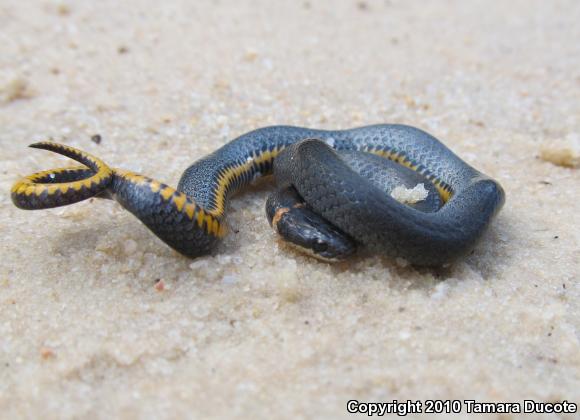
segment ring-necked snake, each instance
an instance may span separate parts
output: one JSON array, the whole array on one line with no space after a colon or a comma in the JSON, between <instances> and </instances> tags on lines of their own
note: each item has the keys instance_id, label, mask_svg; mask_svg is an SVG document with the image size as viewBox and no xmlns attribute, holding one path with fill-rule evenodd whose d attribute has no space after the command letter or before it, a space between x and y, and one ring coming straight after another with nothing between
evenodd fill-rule
<instances>
[{"instance_id":1,"label":"ring-necked snake","mask_svg":"<svg viewBox=\"0 0 580 420\"><path fill-rule=\"evenodd\" d=\"M24 209L40 209L66 205L92 197L113 198L137 217L164 242L186 256L195 257L209 253L226 233L225 217L228 197L248 184L256 177L274 173L278 189L268 200L266 210L270 223L289 241L319 257L327 259L341 259L353 253L357 246L364 245L374 251L395 257L401 257L416 265L438 266L446 264L471 251L505 201L503 189L497 182L469 166L434 137L419 129L403 125L375 125L347 130L330 131L288 126L266 127L244 134L191 165L183 174L176 189L142 175L109 167L101 160L77 149L51 142L35 143L31 147L49 150L69 157L85 165L40 172L21 179L11 188L14 205ZM427 185L426 204L412 206L400 203L389 194L398 184L409 187L420 182Z\"/></svg>"}]
</instances>

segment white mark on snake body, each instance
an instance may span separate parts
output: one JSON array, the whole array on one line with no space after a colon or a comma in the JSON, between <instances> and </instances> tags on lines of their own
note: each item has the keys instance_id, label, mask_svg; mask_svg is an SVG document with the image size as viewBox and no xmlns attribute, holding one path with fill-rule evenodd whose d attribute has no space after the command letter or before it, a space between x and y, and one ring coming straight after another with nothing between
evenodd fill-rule
<instances>
[{"instance_id":1,"label":"white mark on snake body","mask_svg":"<svg viewBox=\"0 0 580 420\"><path fill-rule=\"evenodd\" d=\"M414 204L427 198L428 192L425 187L423 183L421 183L410 189L403 186L398 186L392 190L391 195L394 199L404 204Z\"/></svg>"}]
</instances>

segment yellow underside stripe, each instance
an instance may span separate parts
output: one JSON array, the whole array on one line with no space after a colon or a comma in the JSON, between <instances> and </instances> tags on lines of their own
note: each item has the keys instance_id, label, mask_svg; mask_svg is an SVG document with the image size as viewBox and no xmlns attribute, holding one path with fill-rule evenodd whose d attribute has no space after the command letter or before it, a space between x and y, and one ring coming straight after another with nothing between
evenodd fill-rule
<instances>
[{"instance_id":1,"label":"yellow underside stripe","mask_svg":"<svg viewBox=\"0 0 580 420\"><path fill-rule=\"evenodd\" d=\"M225 201L226 191L236 177L240 177L245 173L251 170L254 165L259 165L268 162L273 161L277 155L281 152L281 149L275 148L276 149L264 151L256 156L251 156L247 161L240 165L229 168L219 176L217 188L214 193L215 203L215 209L213 209L217 215L223 216L225 209Z\"/></svg>"}]
</instances>

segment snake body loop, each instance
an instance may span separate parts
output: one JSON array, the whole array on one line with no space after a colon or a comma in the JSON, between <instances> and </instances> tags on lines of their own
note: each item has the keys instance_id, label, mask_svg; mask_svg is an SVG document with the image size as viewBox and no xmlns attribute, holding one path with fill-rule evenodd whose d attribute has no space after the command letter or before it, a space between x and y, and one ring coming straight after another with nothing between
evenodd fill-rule
<instances>
[{"instance_id":1,"label":"snake body loop","mask_svg":"<svg viewBox=\"0 0 580 420\"><path fill-rule=\"evenodd\" d=\"M315 229L322 224L330 224L325 229L332 234L338 230L342 238L391 256L402 257L417 265L441 265L451 262L472 249L504 202L504 192L499 184L469 166L431 135L412 127L401 125L376 125L347 130L329 131L287 126L266 127L244 134L191 165L183 174L176 189L147 177L123 170L110 168L99 159L79 150L49 142L40 143L32 146L60 153L76 160L86 166L52 170L30 175L17 182L12 189L12 201L22 209L39 209L71 204L93 196L114 198L170 246L186 256L195 257L211 252L226 233L225 220L228 198L257 177L271 174L274 170L279 188L295 191L269 203L285 205L288 197L294 197L299 222L293 229ZM362 159L362 166L381 165L377 156L399 164L387 170L401 172L400 179L405 183L418 177L430 187L430 205L415 208L399 203L359 169L353 169L353 160ZM346 243L341 246L345 256L350 254L353 248ZM269 218L275 222L276 211L269 211ZM363 157L339 155L337 150ZM298 212L303 207L309 212L307 217Z\"/></svg>"}]
</instances>

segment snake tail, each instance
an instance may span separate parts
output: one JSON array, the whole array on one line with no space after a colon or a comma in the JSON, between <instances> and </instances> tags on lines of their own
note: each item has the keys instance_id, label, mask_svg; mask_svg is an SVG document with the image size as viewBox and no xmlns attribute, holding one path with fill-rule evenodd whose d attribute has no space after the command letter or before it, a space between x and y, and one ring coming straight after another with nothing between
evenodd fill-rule
<instances>
[{"instance_id":1,"label":"snake tail","mask_svg":"<svg viewBox=\"0 0 580 420\"><path fill-rule=\"evenodd\" d=\"M187 195L165 184L148 177L128 171L111 168L100 159L76 148L52 142L40 142L30 146L34 148L48 150L68 157L84 165L54 169L35 173L18 180L11 189L11 197L14 204L21 209L32 210L52 208L76 203L92 197L114 199L135 216L157 236L175 250L189 257L195 257L209 253L227 232L225 224L220 216L199 206Z\"/></svg>"},{"instance_id":2,"label":"snake tail","mask_svg":"<svg viewBox=\"0 0 580 420\"><path fill-rule=\"evenodd\" d=\"M11 190L11 197L14 204L19 208L29 210L53 208L79 202L95 196L104 190L112 182L113 172L103 161L80 150L53 142L38 142L29 146L33 148L48 150L68 157L86 166L77 166L54 169L35 173L21 179L14 184Z\"/></svg>"}]
</instances>

